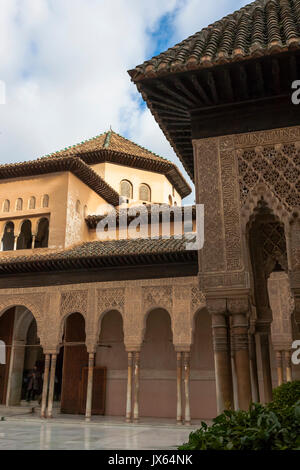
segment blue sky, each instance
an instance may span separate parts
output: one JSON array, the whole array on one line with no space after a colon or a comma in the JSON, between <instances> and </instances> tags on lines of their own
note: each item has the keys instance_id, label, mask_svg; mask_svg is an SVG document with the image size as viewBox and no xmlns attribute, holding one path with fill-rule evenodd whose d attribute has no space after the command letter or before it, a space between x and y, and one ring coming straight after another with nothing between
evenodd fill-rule
<instances>
[{"instance_id":1,"label":"blue sky","mask_svg":"<svg viewBox=\"0 0 300 470\"><path fill-rule=\"evenodd\" d=\"M6 105L0 105L0 163L31 160L102 133L111 126L116 131L157 153L176 162L184 173L181 165L127 74L128 70L168 48L211 23L245 5L249 1L219 0L205 2L198 0L101 0L1 0L0 31L0 79L6 83ZM184 202L193 202L193 196Z\"/></svg>"}]
</instances>

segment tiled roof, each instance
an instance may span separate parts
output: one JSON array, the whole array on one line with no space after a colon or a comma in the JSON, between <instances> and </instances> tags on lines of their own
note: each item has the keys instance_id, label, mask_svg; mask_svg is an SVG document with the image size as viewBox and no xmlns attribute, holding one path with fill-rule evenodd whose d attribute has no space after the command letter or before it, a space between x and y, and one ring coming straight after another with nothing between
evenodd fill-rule
<instances>
[{"instance_id":1,"label":"tiled roof","mask_svg":"<svg viewBox=\"0 0 300 470\"><path fill-rule=\"evenodd\" d=\"M47 157L59 157L69 155L79 156L90 152L102 150L108 150L132 155L133 156L144 157L157 160L169 161L165 159L137 144L131 141L111 130L91 139L87 140L46 156Z\"/></svg>"},{"instance_id":2,"label":"tiled roof","mask_svg":"<svg viewBox=\"0 0 300 470\"><path fill-rule=\"evenodd\" d=\"M65 172L70 171L80 179L106 201L115 206L119 206L119 194L87 164L82 160L73 156L68 156L66 155L61 158L56 160L50 157L19 163L0 165L0 180L5 179L28 176L46 174L56 172Z\"/></svg>"},{"instance_id":3,"label":"tiled roof","mask_svg":"<svg viewBox=\"0 0 300 470\"><path fill-rule=\"evenodd\" d=\"M122 265L147 264L155 259L157 260L171 262L174 255L176 260L181 259L197 259L197 251L186 251L186 244L188 241L185 237L178 239L172 237L168 239L135 239L108 241L101 241L89 242L74 246L73 248L54 252L48 252L44 250L34 252L27 255L22 254L19 257L15 251L12 256L4 255L0 256L0 273L20 272L54 270L59 270L77 267L115 266Z\"/></svg>"},{"instance_id":4,"label":"tiled roof","mask_svg":"<svg viewBox=\"0 0 300 470\"><path fill-rule=\"evenodd\" d=\"M129 72L134 82L153 77L166 74L199 69L227 62L237 61L263 55L283 52L291 48L300 48L300 0L258 0L250 4L203 29L175 46L137 67ZM199 14L201 14L201 2L199 2Z\"/></svg>"},{"instance_id":5,"label":"tiled roof","mask_svg":"<svg viewBox=\"0 0 300 470\"><path fill-rule=\"evenodd\" d=\"M108 161L135 167L163 173L175 187L183 199L191 193L191 189L183 176L175 164L166 159L159 156L112 131L109 131L91 139L48 155L33 161L13 164L0 165L0 180L3 172L6 174L9 172L14 173L22 168L34 166L38 162L39 167L43 166L45 162L61 160L63 158L68 158L72 157L81 160L87 164L93 164Z\"/></svg>"}]
</instances>

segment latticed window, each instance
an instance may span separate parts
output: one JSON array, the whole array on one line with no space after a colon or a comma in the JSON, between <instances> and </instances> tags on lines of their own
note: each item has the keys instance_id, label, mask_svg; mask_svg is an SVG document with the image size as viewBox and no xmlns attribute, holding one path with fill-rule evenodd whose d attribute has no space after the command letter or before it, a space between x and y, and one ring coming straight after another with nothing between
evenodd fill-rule
<instances>
[{"instance_id":1,"label":"latticed window","mask_svg":"<svg viewBox=\"0 0 300 470\"><path fill-rule=\"evenodd\" d=\"M76 205L76 211L79 215L80 214L81 206L81 204L79 200L77 200Z\"/></svg>"},{"instance_id":2,"label":"latticed window","mask_svg":"<svg viewBox=\"0 0 300 470\"><path fill-rule=\"evenodd\" d=\"M149 186L145 184L142 184L139 189L139 200L149 202L151 201L151 192Z\"/></svg>"},{"instance_id":3,"label":"latticed window","mask_svg":"<svg viewBox=\"0 0 300 470\"><path fill-rule=\"evenodd\" d=\"M120 191L121 195L122 196L128 199L132 199L133 191L132 185L129 181L125 180L124 179L121 183L120 187Z\"/></svg>"},{"instance_id":4,"label":"latticed window","mask_svg":"<svg viewBox=\"0 0 300 470\"><path fill-rule=\"evenodd\" d=\"M35 209L36 207L36 198L33 196L32 196L29 201L29 209Z\"/></svg>"},{"instance_id":5,"label":"latticed window","mask_svg":"<svg viewBox=\"0 0 300 470\"><path fill-rule=\"evenodd\" d=\"M23 208L23 200L22 198L18 198L16 204L16 209L17 211L21 211Z\"/></svg>"},{"instance_id":6,"label":"latticed window","mask_svg":"<svg viewBox=\"0 0 300 470\"><path fill-rule=\"evenodd\" d=\"M48 208L49 206L49 195L45 195L43 196L42 207L44 208Z\"/></svg>"},{"instance_id":7,"label":"latticed window","mask_svg":"<svg viewBox=\"0 0 300 470\"><path fill-rule=\"evenodd\" d=\"M9 212L10 210L10 202L9 200L5 200L3 206L3 212Z\"/></svg>"}]
</instances>

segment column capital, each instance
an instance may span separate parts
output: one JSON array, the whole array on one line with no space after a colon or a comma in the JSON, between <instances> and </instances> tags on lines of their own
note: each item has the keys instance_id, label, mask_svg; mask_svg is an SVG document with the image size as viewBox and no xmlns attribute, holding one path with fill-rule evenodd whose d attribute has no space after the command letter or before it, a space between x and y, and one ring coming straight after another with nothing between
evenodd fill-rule
<instances>
[{"instance_id":1,"label":"column capital","mask_svg":"<svg viewBox=\"0 0 300 470\"><path fill-rule=\"evenodd\" d=\"M225 315L226 313L226 299L214 298L207 298L206 306L208 310L211 315Z\"/></svg>"},{"instance_id":2,"label":"column capital","mask_svg":"<svg viewBox=\"0 0 300 470\"><path fill-rule=\"evenodd\" d=\"M232 315L244 315L248 314L248 313L250 309L249 298L245 296L246 297L240 297L236 298L228 299L227 304L227 308L228 312Z\"/></svg>"}]
</instances>

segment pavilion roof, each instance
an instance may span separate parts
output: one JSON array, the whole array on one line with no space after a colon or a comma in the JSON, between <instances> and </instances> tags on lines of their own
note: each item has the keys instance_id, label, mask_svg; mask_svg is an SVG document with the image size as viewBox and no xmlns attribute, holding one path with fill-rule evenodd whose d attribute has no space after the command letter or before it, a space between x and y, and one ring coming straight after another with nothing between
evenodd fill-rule
<instances>
[{"instance_id":1,"label":"pavilion roof","mask_svg":"<svg viewBox=\"0 0 300 470\"><path fill-rule=\"evenodd\" d=\"M107 132L88 140L35 160L27 162L0 165L0 180L6 178L22 176L29 176L34 174L47 173L46 169L55 169L52 171L62 171L60 168L70 163L71 165L70 172L74 166L80 168L75 175L82 179L84 178L83 173L92 175L93 170L88 166L96 163L109 162L116 163L122 165L134 167L164 174L174 186L182 198L187 196L192 192L190 187L176 165L168 160L163 158L110 130ZM116 206L116 192L98 175L98 186L101 185L105 190L101 194L108 202ZM90 178L88 185L93 187L90 182L94 178ZM67 167L64 171L68 171Z\"/></svg>"},{"instance_id":2,"label":"pavilion roof","mask_svg":"<svg viewBox=\"0 0 300 470\"><path fill-rule=\"evenodd\" d=\"M277 54L292 48L300 49L300 0L257 0L252 3L204 28L173 47L138 66L128 72L135 83L144 79L191 70L196 70L220 64L239 61L259 56ZM199 2L199 13L201 13L201 6Z\"/></svg>"}]
</instances>

